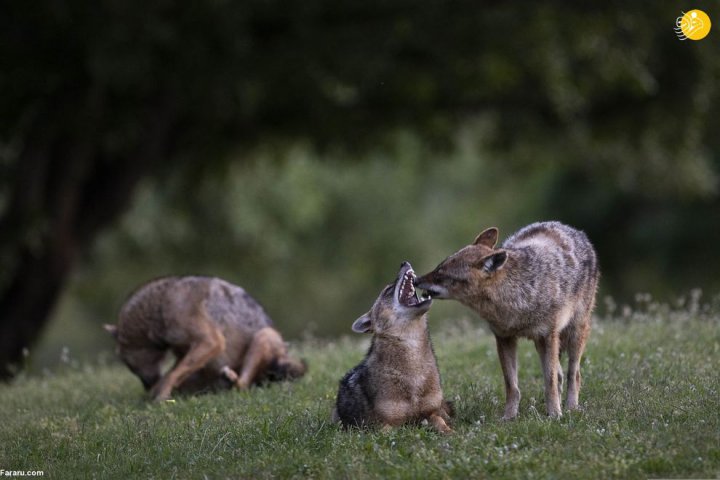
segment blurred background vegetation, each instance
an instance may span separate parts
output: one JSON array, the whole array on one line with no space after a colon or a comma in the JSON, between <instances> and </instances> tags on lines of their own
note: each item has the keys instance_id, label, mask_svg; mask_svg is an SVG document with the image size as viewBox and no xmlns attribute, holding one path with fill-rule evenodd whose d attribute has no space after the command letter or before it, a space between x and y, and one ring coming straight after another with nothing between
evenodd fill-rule
<instances>
[{"instance_id":1,"label":"blurred background vegetation","mask_svg":"<svg viewBox=\"0 0 720 480\"><path fill-rule=\"evenodd\" d=\"M472 1L385 2L203 1L180 4L69 0L64 2L13 2L0 17L0 92L0 348L11 353L0 359L17 362L26 347L34 369L52 365L61 357L91 358L113 346L99 326L112 321L126 296L142 282L166 274L203 274L223 277L244 287L263 304L287 338L342 335L407 259L422 273L490 226L499 226L503 238L522 225L543 219L557 219L585 230L598 248L603 274L601 293L624 303L641 291L669 301L697 286L714 296L719 290L720 244L719 35L714 31L703 41L679 41L673 34L674 19L688 6L675 2L530 5L519 1L484 7ZM473 315L455 304L437 303L430 318L435 322ZM720 2L704 2L701 8L720 20Z\"/></svg>"}]
</instances>

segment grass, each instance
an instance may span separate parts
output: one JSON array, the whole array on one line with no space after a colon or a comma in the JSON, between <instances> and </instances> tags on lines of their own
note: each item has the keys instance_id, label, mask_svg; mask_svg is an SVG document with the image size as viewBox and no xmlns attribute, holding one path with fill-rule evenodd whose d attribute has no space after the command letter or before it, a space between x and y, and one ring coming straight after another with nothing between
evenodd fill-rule
<instances>
[{"instance_id":1,"label":"grass","mask_svg":"<svg viewBox=\"0 0 720 480\"><path fill-rule=\"evenodd\" d=\"M309 340L297 346L312 368L302 381L239 392L180 398L175 403L155 404L145 401L139 381L120 365L76 366L50 376L18 379L13 385L0 387L0 469L8 470L43 470L47 478L407 478L597 478L720 477L720 316L694 307L677 310L647 304L640 311L626 312L619 318L596 321L583 364L582 410L553 421L545 417L539 363L531 342L521 341L520 356L521 415L515 422L500 422L503 403L502 382L492 337L476 326L431 320L446 396L456 401L455 434L446 438L421 427L403 427L391 432L343 431L328 421L340 376L363 357L368 337L351 337L332 342Z\"/></svg>"}]
</instances>

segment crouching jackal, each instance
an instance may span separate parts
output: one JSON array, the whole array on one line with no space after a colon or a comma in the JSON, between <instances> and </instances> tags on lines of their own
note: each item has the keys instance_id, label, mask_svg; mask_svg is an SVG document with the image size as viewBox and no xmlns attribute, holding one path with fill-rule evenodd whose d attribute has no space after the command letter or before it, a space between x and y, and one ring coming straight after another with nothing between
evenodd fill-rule
<instances>
[{"instance_id":1,"label":"crouching jackal","mask_svg":"<svg viewBox=\"0 0 720 480\"><path fill-rule=\"evenodd\" d=\"M174 389L189 392L235 387L242 389L264 381L294 379L303 376L306 370L305 362L295 360L288 355L287 346L262 307L241 288L218 278L189 276L161 278L147 283L134 292L121 308L118 325L104 325L117 341L116 351L121 359L140 380L156 401L169 398ZM161 366L168 350L177 358L175 365L165 374L161 374Z\"/></svg>"},{"instance_id":2,"label":"crouching jackal","mask_svg":"<svg viewBox=\"0 0 720 480\"><path fill-rule=\"evenodd\" d=\"M376 425L388 428L411 422L428 421L431 426L441 433L451 433L448 423L452 414L451 405L443 399L440 377L427 326L427 313L432 303L431 299L422 300L418 298L413 283L415 275L409 262L403 262L396 281L384 288L371 310L356 320L352 326L353 332L373 334L371 345L363 361L345 375L340 384L335 408L332 415L334 422L340 422L345 426L369 426Z\"/></svg>"},{"instance_id":3,"label":"crouching jackal","mask_svg":"<svg viewBox=\"0 0 720 480\"><path fill-rule=\"evenodd\" d=\"M497 250L498 229L490 228L479 234L472 245L466 246L440 263L435 270L417 279L415 284L432 298L457 300L476 311L487 321L496 338L496 344L505 383L506 401L503 419L517 417L520 399L516 354L517 336L533 339L540 358L544 377L546 409L549 416L561 417L560 401L563 379L559 358L562 352L568 353L567 409L577 409L581 378L580 361L591 326L591 313L594 307L599 274L596 252L584 233L557 222L540 222L525 227L509 238Z\"/></svg>"}]
</instances>

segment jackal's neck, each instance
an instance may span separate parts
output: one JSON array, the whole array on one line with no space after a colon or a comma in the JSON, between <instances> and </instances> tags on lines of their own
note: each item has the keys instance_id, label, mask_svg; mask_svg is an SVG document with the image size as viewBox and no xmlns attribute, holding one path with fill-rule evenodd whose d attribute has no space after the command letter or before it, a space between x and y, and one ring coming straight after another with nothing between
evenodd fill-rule
<instances>
[{"instance_id":1,"label":"jackal's neck","mask_svg":"<svg viewBox=\"0 0 720 480\"><path fill-rule=\"evenodd\" d=\"M375 334L373 338L373 342L376 348L401 348L414 351L423 350L430 347L430 339L428 331L426 316L419 319L415 320L399 328L395 328Z\"/></svg>"}]
</instances>

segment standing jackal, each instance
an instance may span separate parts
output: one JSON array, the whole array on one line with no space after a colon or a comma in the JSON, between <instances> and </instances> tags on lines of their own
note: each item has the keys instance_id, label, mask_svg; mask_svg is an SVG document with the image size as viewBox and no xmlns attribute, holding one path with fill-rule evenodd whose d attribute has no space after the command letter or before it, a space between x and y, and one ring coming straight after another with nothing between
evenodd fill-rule
<instances>
[{"instance_id":1,"label":"standing jackal","mask_svg":"<svg viewBox=\"0 0 720 480\"><path fill-rule=\"evenodd\" d=\"M478 235L472 245L466 246L440 263L435 270L417 279L415 284L433 298L457 300L476 311L487 321L495 337L506 388L506 402L503 420L517 417L520 398L517 377L516 345L518 336L533 339L540 358L544 377L547 414L555 418L561 416L560 400L563 380L560 359L561 352L568 352L567 409L577 409L581 378L579 366L591 325L591 313L594 307L599 274L596 252L584 233L558 222L540 222L524 227L509 238L497 250L498 229L490 228Z\"/></svg>"},{"instance_id":2,"label":"standing jackal","mask_svg":"<svg viewBox=\"0 0 720 480\"><path fill-rule=\"evenodd\" d=\"M262 307L240 287L218 278L189 276L160 278L145 284L132 294L122 307L117 325L105 325L105 329L117 340L117 351L121 359L140 379L155 400L168 399L174 389L190 392L234 386L243 389L266 380L278 380L300 378L306 371L305 363L291 358L287 352L287 346ZM178 358L175 364L165 375L161 374L161 365L168 350Z\"/></svg>"},{"instance_id":3,"label":"standing jackal","mask_svg":"<svg viewBox=\"0 0 720 480\"><path fill-rule=\"evenodd\" d=\"M427 313L432 303L431 299L422 300L417 297L413 283L415 275L409 262L403 262L396 281L384 288L371 310L355 321L351 329L357 333L373 333L372 342L364 360L344 376L340 384L332 421L341 422L345 427L378 425L388 428L406 423L427 420L432 427L442 433L450 433L452 429L446 424L452 414L450 405L443 398L439 371L427 328Z\"/></svg>"}]
</instances>

